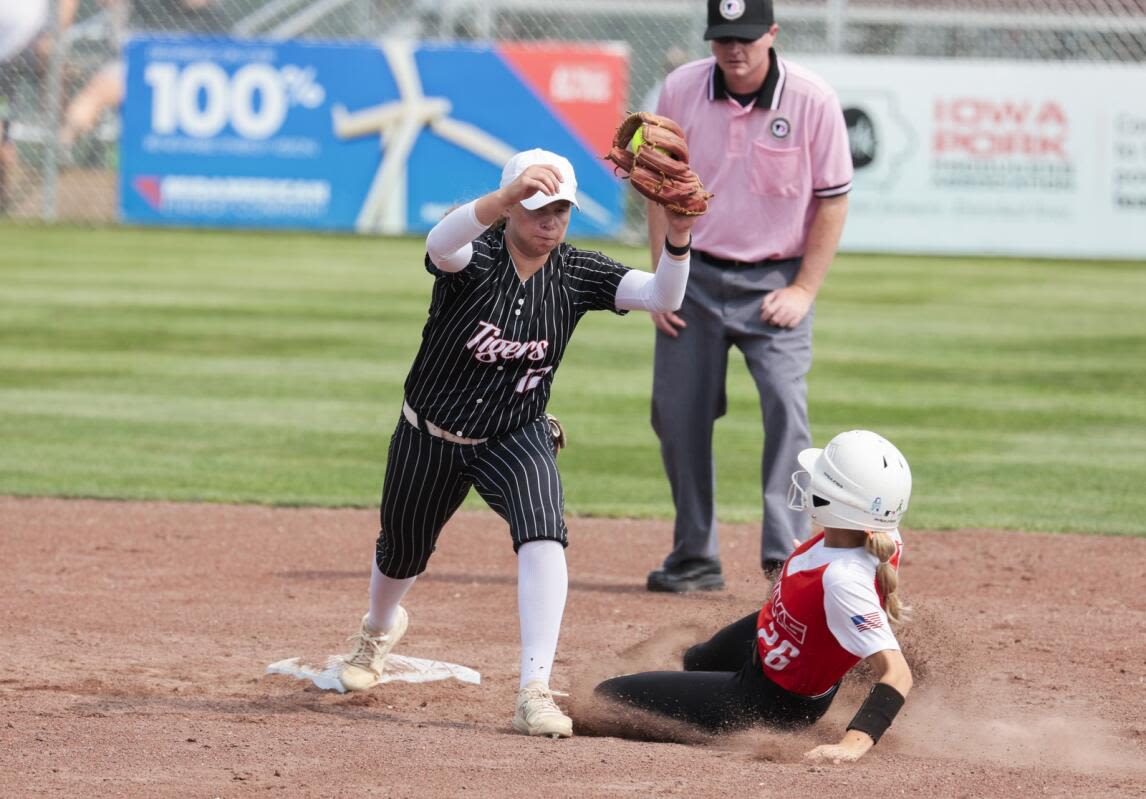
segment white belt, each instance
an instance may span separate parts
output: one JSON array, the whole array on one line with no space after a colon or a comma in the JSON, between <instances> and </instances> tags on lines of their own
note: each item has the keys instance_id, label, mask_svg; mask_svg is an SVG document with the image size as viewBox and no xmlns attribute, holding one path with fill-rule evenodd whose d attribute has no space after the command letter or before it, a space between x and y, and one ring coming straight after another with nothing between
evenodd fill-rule
<instances>
[{"instance_id":1,"label":"white belt","mask_svg":"<svg viewBox=\"0 0 1146 799\"><path fill-rule=\"evenodd\" d=\"M404 399L403 404L403 414L409 423L420 430L424 430L431 435L455 444L474 445L484 443L490 439L487 438L469 438L454 434L438 426L426 419L422 419L420 425L418 415Z\"/></svg>"}]
</instances>

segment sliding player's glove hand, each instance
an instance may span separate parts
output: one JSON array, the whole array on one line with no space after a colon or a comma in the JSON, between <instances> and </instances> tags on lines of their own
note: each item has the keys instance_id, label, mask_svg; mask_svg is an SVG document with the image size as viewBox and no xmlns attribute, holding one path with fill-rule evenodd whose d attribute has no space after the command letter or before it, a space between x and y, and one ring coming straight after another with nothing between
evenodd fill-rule
<instances>
[{"instance_id":1,"label":"sliding player's glove hand","mask_svg":"<svg viewBox=\"0 0 1146 799\"><path fill-rule=\"evenodd\" d=\"M615 134L612 149L605 157L628 179L636 190L647 198L677 213L694 216L707 213L708 201L713 195L705 190L699 178L689 167L689 154L683 131L678 124L669 118L646 112L632 113L622 121Z\"/></svg>"}]
</instances>

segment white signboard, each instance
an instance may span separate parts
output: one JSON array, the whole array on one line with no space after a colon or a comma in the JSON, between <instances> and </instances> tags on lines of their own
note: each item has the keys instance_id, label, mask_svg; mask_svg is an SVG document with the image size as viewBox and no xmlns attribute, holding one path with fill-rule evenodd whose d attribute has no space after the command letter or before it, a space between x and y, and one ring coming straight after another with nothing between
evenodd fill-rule
<instances>
[{"instance_id":1,"label":"white signboard","mask_svg":"<svg viewBox=\"0 0 1146 799\"><path fill-rule=\"evenodd\" d=\"M850 251L1004 254L1062 257L1108 257L1146 260L1146 66L1029 62L984 62L867 58L796 58L823 76L838 92L848 123L856 175L842 249Z\"/></svg>"}]
</instances>

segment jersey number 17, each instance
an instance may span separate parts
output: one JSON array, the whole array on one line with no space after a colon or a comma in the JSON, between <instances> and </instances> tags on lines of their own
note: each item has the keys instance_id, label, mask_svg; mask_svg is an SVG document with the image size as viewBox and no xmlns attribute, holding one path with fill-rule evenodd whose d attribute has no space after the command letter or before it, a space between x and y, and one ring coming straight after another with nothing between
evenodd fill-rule
<instances>
[{"instance_id":1,"label":"jersey number 17","mask_svg":"<svg viewBox=\"0 0 1146 799\"><path fill-rule=\"evenodd\" d=\"M515 393L523 394L536 388L545 375L554 369L551 365L546 367L527 369L525 375L519 379L515 387Z\"/></svg>"}]
</instances>

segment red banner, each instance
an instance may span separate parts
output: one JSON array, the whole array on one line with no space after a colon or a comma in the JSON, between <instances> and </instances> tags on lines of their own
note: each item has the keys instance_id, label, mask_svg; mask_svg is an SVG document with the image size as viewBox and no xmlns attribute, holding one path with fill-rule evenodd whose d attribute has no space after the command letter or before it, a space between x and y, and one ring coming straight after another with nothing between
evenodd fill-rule
<instances>
[{"instance_id":1,"label":"red banner","mask_svg":"<svg viewBox=\"0 0 1146 799\"><path fill-rule=\"evenodd\" d=\"M614 131L627 111L629 87L629 66L628 49L623 45L543 42L539 43L503 43L498 45L498 50L526 83L532 87L569 129L577 134L591 151L603 156L610 148Z\"/></svg>"}]
</instances>

